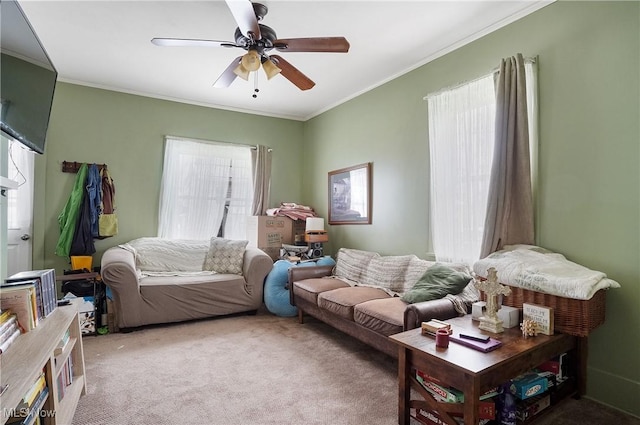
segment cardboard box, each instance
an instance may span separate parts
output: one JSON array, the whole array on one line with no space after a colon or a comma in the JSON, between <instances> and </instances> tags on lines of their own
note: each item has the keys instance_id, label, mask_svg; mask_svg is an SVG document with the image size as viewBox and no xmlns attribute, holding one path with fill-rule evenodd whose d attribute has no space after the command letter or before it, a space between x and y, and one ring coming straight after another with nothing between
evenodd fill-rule
<instances>
[{"instance_id":1,"label":"cardboard box","mask_svg":"<svg viewBox=\"0 0 640 425\"><path fill-rule=\"evenodd\" d=\"M417 409L414 418L423 424L430 425L447 425L440 417L435 411L430 411L421 409ZM458 424L462 425L463 423L462 418L454 417L454 419Z\"/></svg>"},{"instance_id":2,"label":"cardboard box","mask_svg":"<svg viewBox=\"0 0 640 425\"><path fill-rule=\"evenodd\" d=\"M502 320L504 328L510 328L514 327L519 326L520 322L520 310L516 308L503 305L497 312L499 320ZM479 301L472 304L472 319L478 321L479 321L481 317L485 315L486 311L486 301Z\"/></svg>"},{"instance_id":3,"label":"cardboard box","mask_svg":"<svg viewBox=\"0 0 640 425\"><path fill-rule=\"evenodd\" d=\"M422 374L420 373L416 373L416 378L421 385L435 398L440 401L456 403L460 402L464 402L464 397L463 393L455 389L448 387L443 386L431 381Z\"/></svg>"},{"instance_id":4,"label":"cardboard box","mask_svg":"<svg viewBox=\"0 0 640 425\"><path fill-rule=\"evenodd\" d=\"M69 299L72 305L76 306L78 310L81 332L82 335L89 334L96 334L96 324L95 309L93 301L93 297L78 297L70 293L68 293L63 299Z\"/></svg>"},{"instance_id":5,"label":"cardboard box","mask_svg":"<svg viewBox=\"0 0 640 425\"><path fill-rule=\"evenodd\" d=\"M415 412L411 411L411 416L415 419L420 423L426 425L447 425L440 417L436 411L433 411L421 409L415 409ZM454 421L460 425L464 425L463 417L453 416ZM478 425L484 425L491 421L491 419L479 419Z\"/></svg>"},{"instance_id":6,"label":"cardboard box","mask_svg":"<svg viewBox=\"0 0 640 425\"><path fill-rule=\"evenodd\" d=\"M514 395L522 400L535 396L544 392L548 389L548 382L546 378L541 376L536 373L526 373L515 378L511 381L510 390Z\"/></svg>"},{"instance_id":7,"label":"cardboard box","mask_svg":"<svg viewBox=\"0 0 640 425\"><path fill-rule=\"evenodd\" d=\"M555 358L545 362L538 366L537 369L554 373L556 377L558 383L562 382L568 378L568 374L567 369L568 369L567 360L567 354L563 353Z\"/></svg>"},{"instance_id":8,"label":"cardboard box","mask_svg":"<svg viewBox=\"0 0 640 425\"><path fill-rule=\"evenodd\" d=\"M300 234L304 234L305 220L293 220L287 217L274 216L252 216L247 218L247 239L250 246L259 248L266 252L274 260L279 259L281 244L294 244L296 232L302 232Z\"/></svg>"},{"instance_id":9,"label":"cardboard box","mask_svg":"<svg viewBox=\"0 0 640 425\"><path fill-rule=\"evenodd\" d=\"M516 402L516 416L520 421L524 421L534 416L551 405L551 399L549 394L539 395L523 401Z\"/></svg>"},{"instance_id":10,"label":"cardboard box","mask_svg":"<svg viewBox=\"0 0 640 425\"><path fill-rule=\"evenodd\" d=\"M294 240L295 243L296 236L299 236L301 242L305 242L304 241L306 226L306 221L304 220L292 220Z\"/></svg>"},{"instance_id":11,"label":"cardboard box","mask_svg":"<svg viewBox=\"0 0 640 425\"><path fill-rule=\"evenodd\" d=\"M477 301L472 304L472 320L479 321L481 317L485 315L486 309L486 302L484 301Z\"/></svg>"},{"instance_id":12,"label":"cardboard box","mask_svg":"<svg viewBox=\"0 0 640 425\"><path fill-rule=\"evenodd\" d=\"M497 313L499 320L502 320L504 328L511 328L519 326L520 320L520 310L516 308L502 305Z\"/></svg>"},{"instance_id":13,"label":"cardboard box","mask_svg":"<svg viewBox=\"0 0 640 425\"><path fill-rule=\"evenodd\" d=\"M416 378L421 385L431 394L436 401L450 403L464 403L464 394L460 391L454 388L443 386L429 380L428 376L418 370L416 373ZM481 399L478 406L480 419L495 419L496 410L495 409L495 402L491 399Z\"/></svg>"}]
</instances>

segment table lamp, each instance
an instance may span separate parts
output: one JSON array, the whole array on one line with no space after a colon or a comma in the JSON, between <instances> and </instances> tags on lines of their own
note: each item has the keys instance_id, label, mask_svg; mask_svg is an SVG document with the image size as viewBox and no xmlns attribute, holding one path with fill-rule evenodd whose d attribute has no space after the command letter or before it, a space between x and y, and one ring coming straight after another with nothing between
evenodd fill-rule
<instances>
[{"instance_id":1,"label":"table lamp","mask_svg":"<svg viewBox=\"0 0 640 425\"><path fill-rule=\"evenodd\" d=\"M312 258L323 257L323 243L328 241L328 235L324 228L324 219L319 217L310 217L306 219L305 236L305 240L309 245L309 252L308 256Z\"/></svg>"}]
</instances>

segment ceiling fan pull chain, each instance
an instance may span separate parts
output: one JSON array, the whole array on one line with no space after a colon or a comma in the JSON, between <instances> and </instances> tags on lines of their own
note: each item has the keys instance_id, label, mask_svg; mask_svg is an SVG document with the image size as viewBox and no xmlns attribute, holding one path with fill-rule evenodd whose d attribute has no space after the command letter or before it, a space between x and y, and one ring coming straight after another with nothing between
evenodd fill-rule
<instances>
[{"instance_id":1,"label":"ceiling fan pull chain","mask_svg":"<svg viewBox=\"0 0 640 425\"><path fill-rule=\"evenodd\" d=\"M259 92L258 83L258 72L254 72L254 92L252 96L253 98L257 98L257 93Z\"/></svg>"}]
</instances>

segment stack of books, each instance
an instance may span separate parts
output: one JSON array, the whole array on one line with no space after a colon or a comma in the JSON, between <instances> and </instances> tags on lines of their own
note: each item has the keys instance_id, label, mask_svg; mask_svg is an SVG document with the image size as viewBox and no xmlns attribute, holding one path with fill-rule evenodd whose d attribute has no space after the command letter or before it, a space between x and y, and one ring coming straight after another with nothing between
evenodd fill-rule
<instances>
[{"instance_id":1,"label":"stack of books","mask_svg":"<svg viewBox=\"0 0 640 425\"><path fill-rule=\"evenodd\" d=\"M36 292L36 284L32 281L27 281L14 284L0 284L0 303L3 309L10 309L16 315L19 326L23 332L28 332L36 327L38 323L38 304Z\"/></svg>"},{"instance_id":2,"label":"stack of books","mask_svg":"<svg viewBox=\"0 0 640 425\"><path fill-rule=\"evenodd\" d=\"M22 424L39 424L41 416L40 412L49 394L49 390L46 384L44 372L42 372L15 409L13 409L6 423L7 424L15 425Z\"/></svg>"},{"instance_id":3,"label":"stack of books","mask_svg":"<svg viewBox=\"0 0 640 425\"><path fill-rule=\"evenodd\" d=\"M17 320L17 316L9 309L0 310L0 354L4 353L18 336L22 333Z\"/></svg>"},{"instance_id":4,"label":"stack of books","mask_svg":"<svg viewBox=\"0 0 640 425\"><path fill-rule=\"evenodd\" d=\"M17 285L28 283L35 283L36 287L36 294L38 310L38 317L41 318L47 317L57 306L57 297L55 269L46 269L44 270L36 270L19 272L7 278L2 286Z\"/></svg>"},{"instance_id":5,"label":"stack of books","mask_svg":"<svg viewBox=\"0 0 640 425\"><path fill-rule=\"evenodd\" d=\"M68 388L73 382L74 377L73 374L73 356L69 356L61 367L59 376L58 376L56 381L58 396L58 401L61 401L63 399Z\"/></svg>"},{"instance_id":6,"label":"stack of books","mask_svg":"<svg viewBox=\"0 0 640 425\"><path fill-rule=\"evenodd\" d=\"M45 318L54 311L57 306L57 299L55 283L55 269L49 269L47 270L40 270L21 272L10 277L0 284L0 302L3 309L10 309L17 317L18 324L22 332L27 332L33 329L37 326L39 321Z\"/></svg>"}]
</instances>

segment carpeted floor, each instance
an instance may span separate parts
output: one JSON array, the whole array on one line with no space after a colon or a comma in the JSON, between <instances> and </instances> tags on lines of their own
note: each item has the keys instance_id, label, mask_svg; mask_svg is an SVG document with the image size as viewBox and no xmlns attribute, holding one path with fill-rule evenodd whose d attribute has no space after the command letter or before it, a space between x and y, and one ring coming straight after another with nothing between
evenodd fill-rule
<instances>
[{"instance_id":1,"label":"carpeted floor","mask_svg":"<svg viewBox=\"0 0 640 425\"><path fill-rule=\"evenodd\" d=\"M147 328L136 332L84 338L85 361L89 393L80 399L72 425L118 425L141 424L170 425L199 423L217 425L269 424L388 425L397 424L397 366L394 360L311 318L302 326L293 318L279 318L261 310L256 316L237 316ZM537 423L545 425L640 425L640 420L586 399L568 401Z\"/></svg>"}]
</instances>

